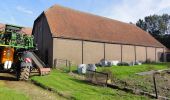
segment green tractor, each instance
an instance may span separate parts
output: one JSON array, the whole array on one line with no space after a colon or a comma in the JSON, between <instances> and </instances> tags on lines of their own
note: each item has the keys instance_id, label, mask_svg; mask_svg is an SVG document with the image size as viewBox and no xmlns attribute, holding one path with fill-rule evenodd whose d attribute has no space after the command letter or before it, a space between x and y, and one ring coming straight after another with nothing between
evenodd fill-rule
<instances>
[{"instance_id":1,"label":"green tractor","mask_svg":"<svg viewBox=\"0 0 170 100\"><path fill-rule=\"evenodd\" d=\"M15 72L17 80L28 80L31 72L33 69L37 69L40 75L44 75L49 74L50 70L50 68L47 68L47 67L41 60L33 51L36 50L36 47L33 41L34 41L34 37L32 35L24 34L22 31L22 27L11 25L6 25L4 29L0 31L0 71L11 71L11 70Z\"/></svg>"}]
</instances>

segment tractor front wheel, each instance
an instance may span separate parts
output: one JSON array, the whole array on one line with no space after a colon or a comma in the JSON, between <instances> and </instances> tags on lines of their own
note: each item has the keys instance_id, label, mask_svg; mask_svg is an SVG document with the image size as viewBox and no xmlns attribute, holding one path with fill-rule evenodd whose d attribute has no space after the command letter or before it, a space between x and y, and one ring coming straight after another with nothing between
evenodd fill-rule
<instances>
[{"instance_id":1,"label":"tractor front wheel","mask_svg":"<svg viewBox=\"0 0 170 100\"><path fill-rule=\"evenodd\" d=\"M21 67L20 71L19 80L25 81L29 79L30 73L30 67Z\"/></svg>"}]
</instances>

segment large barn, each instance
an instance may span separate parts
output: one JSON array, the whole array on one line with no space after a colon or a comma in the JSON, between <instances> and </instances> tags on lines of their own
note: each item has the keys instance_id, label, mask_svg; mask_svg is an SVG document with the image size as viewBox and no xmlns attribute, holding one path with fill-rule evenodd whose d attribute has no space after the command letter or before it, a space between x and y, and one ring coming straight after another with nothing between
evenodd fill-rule
<instances>
[{"instance_id":1,"label":"large barn","mask_svg":"<svg viewBox=\"0 0 170 100\"><path fill-rule=\"evenodd\" d=\"M54 5L45 11L35 20L33 30L33 34L35 37L35 41L38 45L39 55L44 62L50 66L53 66L55 59L66 59L72 61L73 64L80 64L84 63L86 64L99 62L101 59L110 60L118 60L124 62L139 61L143 61L143 62L147 60L159 62L161 58L161 54L165 51L165 47L155 39L148 33L144 31L136 26L132 24L126 23L111 19L79 11L57 5Z\"/></svg>"}]
</instances>

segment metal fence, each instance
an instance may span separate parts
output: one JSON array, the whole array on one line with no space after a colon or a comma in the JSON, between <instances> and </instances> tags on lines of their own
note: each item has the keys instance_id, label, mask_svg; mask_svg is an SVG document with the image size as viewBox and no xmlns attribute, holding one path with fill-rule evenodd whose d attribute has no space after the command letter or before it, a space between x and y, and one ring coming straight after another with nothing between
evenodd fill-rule
<instances>
[{"instance_id":1,"label":"metal fence","mask_svg":"<svg viewBox=\"0 0 170 100\"><path fill-rule=\"evenodd\" d=\"M108 74L106 73L99 72L95 71L87 70L86 75L86 79L87 81L92 83L95 84L105 86L107 86L108 76Z\"/></svg>"},{"instance_id":2,"label":"metal fence","mask_svg":"<svg viewBox=\"0 0 170 100\"><path fill-rule=\"evenodd\" d=\"M57 57L54 61L54 68L62 70L67 72L71 72L71 61L62 59L57 59Z\"/></svg>"}]
</instances>

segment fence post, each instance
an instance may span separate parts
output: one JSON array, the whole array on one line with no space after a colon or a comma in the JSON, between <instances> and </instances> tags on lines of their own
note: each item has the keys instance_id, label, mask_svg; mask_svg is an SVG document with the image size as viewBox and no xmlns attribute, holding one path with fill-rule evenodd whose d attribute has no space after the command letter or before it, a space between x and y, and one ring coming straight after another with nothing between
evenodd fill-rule
<instances>
[{"instance_id":1,"label":"fence post","mask_svg":"<svg viewBox=\"0 0 170 100\"><path fill-rule=\"evenodd\" d=\"M54 68L58 67L57 66L57 58L55 58L54 61Z\"/></svg>"},{"instance_id":2,"label":"fence post","mask_svg":"<svg viewBox=\"0 0 170 100\"><path fill-rule=\"evenodd\" d=\"M107 79L106 77L106 88L107 86L108 76L108 72L106 75Z\"/></svg>"},{"instance_id":3,"label":"fence post","mask_svg":"<svg viewBox=\"0 0 170 100\"><path fill-rule=\"evenodd\" d=\"M66 61L66 68L67 66L67 59Z\"/></svg>"},{"instance_id":4,"label":"fence post","mask_svg":"<svg viewBox=\"0 0 170 100\"><path fill-rule=\"evenodd\" d=\"M96 71L93 71L94 74L93 75L94 78L92 79L92 82L94 82L95 84L98 84L97 80L96 80ZM94 80L93 80L94 79Z\"/></svg>"},{"instance_id":5,"label":"fence post","mask_svg":"<svg viewBox=\"0 0 170 100\"><path fill-rule=\"evenodd\" d=\"M71 72L71 61L69 61L69 72Z\"/></svg>"},{"instance_id":6,"label":"fence post","mask_svg":"<svg viewBox=\"0 0 170 100\"><path fill-rule=\"evenodd\" d=\"M56 67L58 63L58 62L57 58L56 61Z\"/></svg>"},{"instance_id":7,"label":"fence post","mask_svg":"<svg viewBox=\"0 0 170 100\"><path fill-rule=\"evenodd\" d=\"M154 72L153 77L154 86L156 97L157 100L158 98L157 88L156 83L155 74Z\"/></svg>"}]
</instances>

